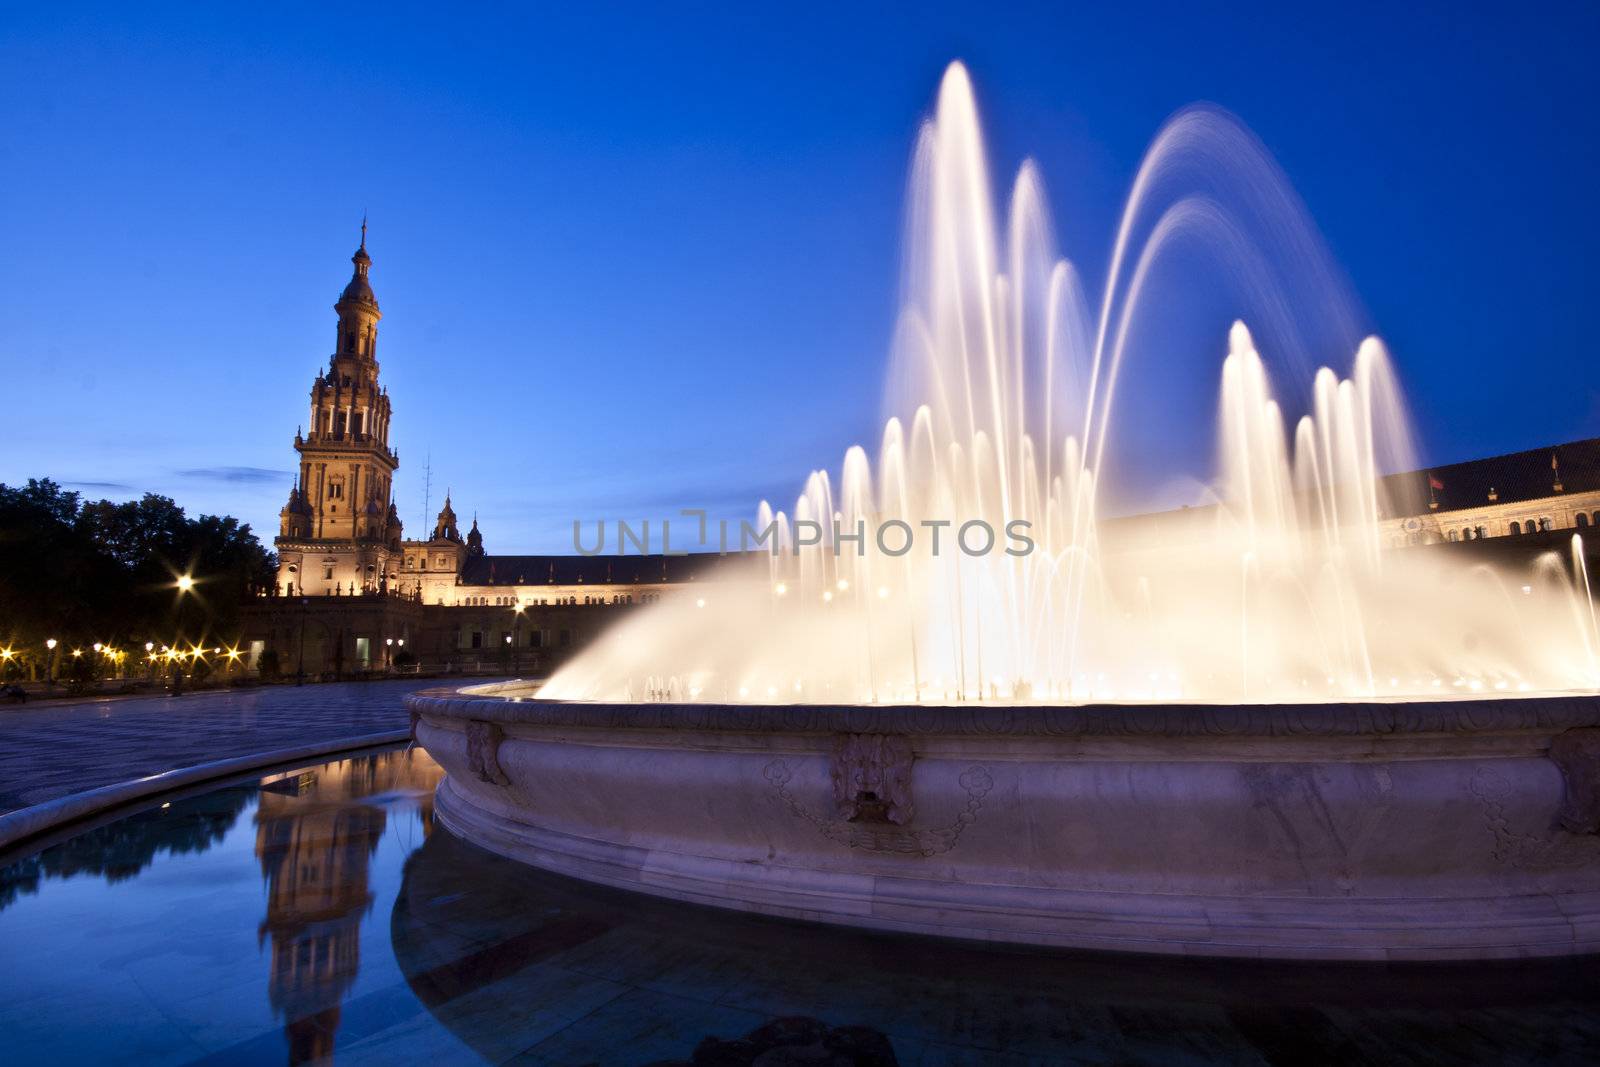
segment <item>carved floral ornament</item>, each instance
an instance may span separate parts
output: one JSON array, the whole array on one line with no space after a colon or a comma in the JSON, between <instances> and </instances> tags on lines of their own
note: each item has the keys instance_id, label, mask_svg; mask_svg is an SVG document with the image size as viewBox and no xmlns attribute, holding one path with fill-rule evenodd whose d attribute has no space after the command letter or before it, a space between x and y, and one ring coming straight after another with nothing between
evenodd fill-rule
<instances>
[{"instance_id":1,"label":"carved floral ornament","mask_svg":"<svg viewBox=\"0 0 1600 1067\"><path fill-rule=\"evenodd\" d=\"M1600 728L1588 727L1568 730L1552 739L1549 755L1561 770L1565 786L1563 806L1560 815L1560 824L1563 829L1575 834L1594 834L1600 831Z\"/></svg>"},{"instance_id":2,"label":"carved floral ornament","mask_svg":"<svg viewBox=\"0 0 1600 1067\"><path fill-rule=\"evenodd\" d=\"M838 734L834 736L829 769L836 815L833 819L812 810L788 789L794 772L782 758L769 762L763 772L778 800L794 816L812 825L826 838L853 849L879 853L931 856L950 851L967 827L975 823L984 798L994 786L992 778L984 766L969 767L958 779L968 801L952 823L944 827L915 829L908 826L914 815L912 787L914 756L908 737L893 735L871 734Z\"/></svg>"}]
</instances>

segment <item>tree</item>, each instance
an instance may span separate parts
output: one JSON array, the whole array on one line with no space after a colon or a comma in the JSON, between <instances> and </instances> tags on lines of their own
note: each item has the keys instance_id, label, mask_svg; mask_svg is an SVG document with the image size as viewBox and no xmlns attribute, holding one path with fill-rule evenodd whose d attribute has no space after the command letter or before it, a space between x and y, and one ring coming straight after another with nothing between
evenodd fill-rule
<instances>
[{"instance_id":1,"label":"tree","mask_svg":"<svg viewBox=\"0 0 1600 1067\"><path fill-rule=\"evenodd\" d=\"M172 498L151 494L130 502L84 502L49 479L34 479L19 488L0 484L0 627L0 642L33 650L54 636L67 648L99 641L130 650L149 640L162 644L234 642L238 636L239 607L245 596L273 581L274 560L247 526L230 517L202 515L190 520ZM192 591L180 592L176 580L187 573L196 579Z\"/></svg>"}]
</instances>

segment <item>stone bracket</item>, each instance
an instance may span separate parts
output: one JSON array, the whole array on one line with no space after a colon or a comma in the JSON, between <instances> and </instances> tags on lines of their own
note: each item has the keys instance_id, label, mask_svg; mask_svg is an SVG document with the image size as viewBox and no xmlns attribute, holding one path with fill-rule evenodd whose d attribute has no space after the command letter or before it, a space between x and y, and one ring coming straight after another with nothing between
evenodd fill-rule
<instances>
[{"instance_id":1,"label":"stone bracket","mask_svg":"<svg viewBox=\"0 0 1600 1067\"><path fill-rule=\"evenodd\" d=\"M1565 786L1564 802L1559 816L1561 828L1576 834L1594 834L1600 831L1600 727L1577 727L1556 735L1551 744L1549 756L1562 772Z\"/></svg>"},{"instance_id":2,"label":"stone bracket","mask_svg":"<svg viewBox=\"0 0 1600 1067\"><path fill-rule=\"evenodd\" d=\"M499 724L469 719L466 727L468 769L481 781L502 786L509 785L509 780L498 762L499 747L504 738L504 730Z\"/></svg>"},{"instance_id":3,"label":"stone bracket","mask_svg":"<svg viewBox=\"0 0 1600 1067\"><path fill-rule=\"evenodd\" d=\"M830 771L837 815L846 821L879 822L904 825L912 819L914 812L911 788L914 757L909 738L903 735L841 733L834 735Z\"/></svg>"}]
</instances>

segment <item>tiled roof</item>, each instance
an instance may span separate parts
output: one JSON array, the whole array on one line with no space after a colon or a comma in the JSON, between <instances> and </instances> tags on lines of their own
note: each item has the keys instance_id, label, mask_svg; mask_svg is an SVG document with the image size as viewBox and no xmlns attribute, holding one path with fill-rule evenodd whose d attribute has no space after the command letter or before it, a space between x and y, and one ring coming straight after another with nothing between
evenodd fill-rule
<instances>
[{"instance_id":1,"label":"tiled roof","mask_svg":"<svg viewBox=\"0 0 1600 1067\"><path fill-rule=\"evenodd\" d=\"M1429 510L1429 477L1444 487L1432 489L1432 499L1437 501L1439 511L1452 511L1554 496L1557 471L1565 494L1600 490L1600 438L1593 438L1390 476L1384 480L1394 499L1420 500L1419 512ZM1495 502L1488 499L1491 488L1497 495ZM1557 469L1552 469L1552 456L1557 462Z\"/></svg>"},{"instance_id":2,"label":"tiled roof","mask_svg":"<svg viewBox=\"0 0 1600 1067\"><path fill-rule=\"evenodd\" d=\"M609 584L644 583L683 583L706 577L711 570L723 562L736 569L758 554L721 556L713 553L695 553L684 555L486 555L466 559L461 575L463 585Z\"/></svg>"}]
</instances>

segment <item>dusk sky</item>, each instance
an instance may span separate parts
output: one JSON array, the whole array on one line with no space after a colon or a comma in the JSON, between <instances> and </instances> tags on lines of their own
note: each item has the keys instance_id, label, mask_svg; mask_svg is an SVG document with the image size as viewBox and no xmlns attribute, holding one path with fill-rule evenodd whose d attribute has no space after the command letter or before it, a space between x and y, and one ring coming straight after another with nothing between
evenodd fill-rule
<instances>
[{"instance_id":1,"label":"dusk sky","mask_svg":"<svg viewBox=\"0 0 1600 1067\"><path fill-rule=\"evenodd\" d=\"M334 341L333 301L347 280L363 211L371 217L372 282L384 313L378 357L394 406L398 506L409 536L424 536L448 486L465 521L476 511L490 552L570 551L573 518L646 518L698 506L742 516L764 495L787 506L811 467L836 467L848 444L875 441L886 352L895 317L907 161L946 64L964 59L976 85L997 186L1029 155L1040 161L1063 249L1098 286L1126 190L1149 138L1183 104L1208 100L1231 110L1265 142L1294 184L1397 362L1428 463L1460 460L1600 434L1600 366L1591 339L1596 282L1600 5L1123 4L1099 13L1080 5L795 6L787 23L753 5L539 10L322 4L272 16L246 7L7 5L0 18L0 355L5 403L0 482L47 475L96 498L165 492L193 511L236 513L270 541L296 464L290 441ZM1204 474L1225 331L1178 351L1138 351L1121 414L1126 466ZM1138 394L1169 382L1184 389L1173 417L1139 420ZM432 507L424 514L424 466L432 459Z\"/></svg>"}]
</instances>

